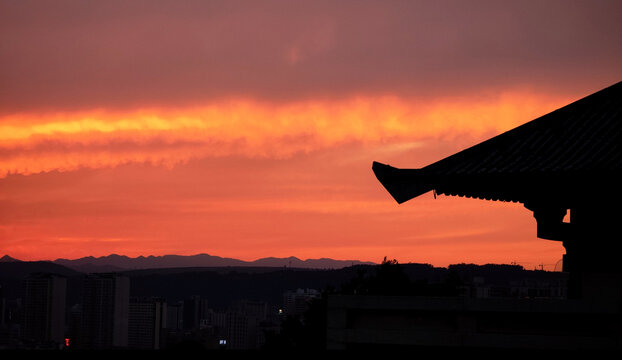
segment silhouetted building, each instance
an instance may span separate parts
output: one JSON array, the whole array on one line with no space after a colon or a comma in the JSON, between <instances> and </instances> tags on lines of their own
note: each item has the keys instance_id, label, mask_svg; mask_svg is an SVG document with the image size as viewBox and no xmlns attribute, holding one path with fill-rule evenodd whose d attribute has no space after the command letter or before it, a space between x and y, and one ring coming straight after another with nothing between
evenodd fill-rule
<instances>
[{"instance_id":1,"label":"silhouetted building","mask_svg":"<svg viewBox=\"0 0 622 360\"><path fill-rule=\"evenodd\" d=\"M265 341L262 331L262 322L266 320L268 315L268 304L264 302L252 301L244 299L233 302L224 314L216 313L213 314L213 324L220 341L219 345L228 349L245 350L258 349Z\"/></svg>"},{"instance_id":2,"label":"silhouetted building","mask_svg":"<svg viewBox=\"0 0 622 360\"><path fill-rule=\"evenodd\" d=\"M5 321L7 309L6 304L6 300L4 296L4 292L1 284L0 287L0 350L8 347L9 340L9 336L8 323Z\"/></svg>"},{"instance_id":3,"label":"silhouetted building","mask_svg":"<svg viewBox=\"0 0 622 360\"><path fill-rule=\"evenodd\" d=\"M82 305L78 303L73 305L69 309L68 323L67 330L67 337L68 345L71 349L77 345L79 348L79 335L82 330Z\"/></svg>"},{"instance_id":4,"label":"silhouetted building","mask_svg":"<svg viewBox=\"0 0 622 360\"><path fill-rule=\"evenodd\" d=\"M6 304L6 300L4 296L4 292L1 284L0 287L0 326L4 326L5 324L5 320Z\"/></svg>"},{"instance_id":5,"label":"silhouetted building","mask_svg":"<svg viewBox=\"0 0 622 360\"><path fill-rule=\"evenodd\" d=\"M90 349L100 349L123 348L128 346L129 295L130 287L130 278L113 273L108 274L93 274L85 276L83 286L83 295L81 325L81 330L78 336L79 347Z\"/></svg>"},{"instance_id":6,"label":"silhouetted building","mask_svg":"<svg viewBox=\"0 0 622 360\"><path fill-rule=\"evenodd\" d=\"M200 328L201 320L205 318L209 308L208 305L208 300L204 299L199 296L194 296L184 300L183 303L183 328L187 330L196 330Z\"/></svg>"},{"instance_id":7,"label":"silhouetted building","mask_svg":"<svg viewBox=\"0 0 622 360\"><path fill-rule=\"evenodd\" d=\"M375 162L372 168L377 178L399 204L430 191L439 194L521 203L534 214L537 224L537 236L544 239L562 241L566 251L563 261L563 271L569 272L569 298L605 298L622 299L622 269L619 265L618 243L620 239L618 227L619 212L616 207L622 199L622 101L622 81L516 128L420 169L400 169ZM570 213L570 222L564 222L564 216Z\"/></svg>"},{"instance_id":8,"label":"silhouetted building","mask_svg":"<svg viewBox=\"0 0 622 360\"><path fill-rule=\"evenodd\" d=\"M226 341L226 348L231 349L244 350L257 348L257 330L259 323L259 321L256 316L249 315L235 311L226 312L226 328L227 332Z\"/></svg>"},{"instance_id":9,"label":"silhouetted building","mask_svg":"<svg viewBox=\"0 0 622 360\"><path fill-rule=\"evenodd\" d=\"M21 339L21 324L23 320L22 311L22 299L5 299L5 303L4 324L0 326L0 349L13 349L23 347Z\"/></svg>"},{"instance_id":10,"label":"silhouetted building","mask_svg":"<svg viewBox=\"0 0 622 360\"><path fill-rule=\"evenodd\" d=\"M165 301L160 298L143 298L131 297L129 305L128 342L128 346L133 349L148 349L155 350L160 349L165 342L163 338L166 326L166 312L167 306Z\"/></svg>"},{"instance_id":11,"label":"silhouetted building","mask_svg":"<svg viewBox=\"0 0 622 360\"><path fill-rule=\"evenodd\" d=\"M226 312L216 311L212 309L208 309L208 311L204 319L202 319L200 328L204 328L211 327L217 329L222 329L226 328Z\"/></svg>"},{"instance_id":12,"label":"silhouetted building","mask_svg":"<svg viewBox=\"0 0 622 360\"><path fill-rule=\"evenodd\" d=\"M248 315L256 317L260 321L265 320L268 315L268 304L265 302L257 301L253 301L245 299L241 299L243 300L238 300L232 303L230 307L230 311L234 311Z\"/></svg>"},{"instance_id":13,"label":"silhouetted building","mask_svg":"<svg viewBox=\"0 0 622 360\"><path fill-rule=\"evenodd\" d=\"M619 325L621 320L619 306L612 302L596 308L590 303L577 300L537 299L516 299L452 297L370 296L328 296L327 349L392 349L396 346L413 348L426 346L448 348L517 349L522 348L531 349L606 348L619 349L622 342L622 335Z\"/></svg>"},{"instance_id":14,"label":"silhouetted building","mask_svg":"<svg viewBox=\"0 0 622 360\"><path fill-rule=\"evenodd\" d=\"M526 278L516 283L514 289L486 287L485 276L471 277L471 293L466 296L426 297L396 296L328 296L327 347L335 349L352 348L362 349L401 346L436 346L443 347L561 349L575 348L618 349L622 346L622 315L619 304L622 297L622 269L619 265L617 218L619 211L611 204L619 204L622 197L622 81L530 122L420 169L400 169L375 162L372 168L377 178L399 204L430 191L439 194L521 203L534 213L539 238L562 241L566 251L563 260L563 271L568 273L567 300L563 292L553 290L560 284ZM516 298L490 296L495 292L518 291ZM564 216L569 212L571 221L565 223Z\"/></svg>"},{"instance_id":15,"label":"silhouetted building","mask_svg":"<svg viewBox=\"0 0 622 360\"><path fill-rule=\"evenodd\" d=\"M567 299L567 286L568 274L563 272L550 272L537 270L528 271L517 265L498 265L490 264L484 265L462 264L449 265L449 270L454 272L460 276L460 292L462 296L477 298L515 298L519 299L534 298L561 299Z\"/></svg>"},{"instance_id":16,"label":"silhouetted building","mask_svg":"<svg viewBox=\"0 0 622 360\"><path fill-rule=\"evenodd\" d=\"M167 304L166 318L166 328L170 331L178 331L183 329L183 302L179 302L174 304Z\"/></svg>"},{"instance_id":17,"label":"silhouetted building","mask_svg":"<svg viewBox=\"0 0 622 360\"><path fill-rule=\"evenodd\" d=\"M41 348L58 348L64 344L65 330L65 320L66 292L67 282L66 278L50 274L32 274L23 280L23 307L22 338L28 347Z\"/></svg>"},{"instance_id":18,"label":"silhouetted building","mask_svg":"<svg viewBox=\"0 0 622 360\"><path fill-rule=\"evenodd\" d=\"M307 309L311 300L320 296L320 294L317 290L313 289L298 289L294 291L288 291L283 294L283 313L286 315L299 315L305 312Z\"/></svg>"}]
</instances>

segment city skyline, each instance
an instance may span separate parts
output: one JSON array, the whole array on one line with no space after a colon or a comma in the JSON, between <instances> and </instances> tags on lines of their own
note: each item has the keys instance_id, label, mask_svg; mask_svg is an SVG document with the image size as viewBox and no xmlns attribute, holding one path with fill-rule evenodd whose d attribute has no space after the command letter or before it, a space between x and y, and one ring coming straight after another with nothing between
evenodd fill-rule
<instances>
[{"instance_id":1,"label":"city skyline","mask_svg":"<svg viewBox=\"0 0 622 360\"><path fill-rule=\"evenodd\" d=\"M360 265L338 269L238 268L225 267L213 268L130 270L120 272L90 273L75 271L43 262L2 262L0 303L0 350L34 349L81 350L122 350L149 349L170 351L224 349L302 350L306 349L325 350L329 339L325 337L330 314L323 308L330 297L345 298L358 295L362 301L389 294L388 299L401 298L418 306L422 301L442 307L451 302L480 302L483 310L497 312L499 301L515 305L518 301L528 305L534 300L563 305L567 299L566 291L567 273L527 270L515 265L454 265L449 269L420 264L398 264L393 261L385 261L380 265ZM511 346L511 341L498 345ZM441 316L440 323L447 323Z\"/></svg>"}]
</instances>

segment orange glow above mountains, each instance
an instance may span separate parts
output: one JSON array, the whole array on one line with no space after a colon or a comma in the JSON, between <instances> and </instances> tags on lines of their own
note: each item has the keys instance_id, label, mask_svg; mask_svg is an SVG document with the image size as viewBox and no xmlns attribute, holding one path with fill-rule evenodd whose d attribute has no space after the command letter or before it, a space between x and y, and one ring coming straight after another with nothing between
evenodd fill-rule
<instances>
[{"instance_id":1,"label":"orange glow above mountains","mask_svg":"<svg viewBox=\"0 0 622 360\"><path fill-rule=\"evenodd\" d=\"M327 257L376 261L387 255L404 262L428 262L441 266L457 262L521 262L527 266L544 263L552 270L561 254L561 245L536 239L530 213L519 205L459 199L419 199L398 207L372 176L371 161L378 160L409 167L420 167L563 105L571 100L516 92L485 99L445 99L424 103L397 97L359 97L333 102L311 101L279 104L245 100L235 100L187 108L152 108L121 112L99 110L61 113L15 114L0 118L1 149L0 168L4 184L0 194L5 212L1 218L0 233L3 239L0 251L27 260L122 253L128 256L207 253L250 260L267 256ZM535 243L541 252L532 252Z\"/></svg>"}]
</instances>

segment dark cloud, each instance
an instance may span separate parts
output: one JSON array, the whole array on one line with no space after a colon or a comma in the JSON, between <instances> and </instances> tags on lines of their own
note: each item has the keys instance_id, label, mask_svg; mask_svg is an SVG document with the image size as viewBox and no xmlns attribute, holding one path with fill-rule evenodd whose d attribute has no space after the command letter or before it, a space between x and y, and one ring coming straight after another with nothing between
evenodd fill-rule
<instances>
[{"instance_id":1,"label":"dark cloud","mask_svg":"<svg viewBox=\"0 0 622 360\"><path fill-rule=\"evenodd\" d=\"M0 112L46 109L192 104L217 98L243 96L279 101L307 97L333 97L364 93L387 93L417 95L457 94L483 88L526 86L560 90L581 86L579 93L589 93L620 80L622 70L622 1L314 1L134 1L0 1Z\"/></svg>"}]
</instances>

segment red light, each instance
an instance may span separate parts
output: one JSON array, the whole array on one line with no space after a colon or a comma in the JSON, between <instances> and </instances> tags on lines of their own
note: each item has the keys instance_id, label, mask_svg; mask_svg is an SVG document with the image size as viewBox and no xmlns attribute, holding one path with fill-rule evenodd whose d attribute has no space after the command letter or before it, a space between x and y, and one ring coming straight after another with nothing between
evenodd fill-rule
<instances>
[{"instance_id":1,"label":"red light","mask_svg":"<svg viewBox=\"0 0 622 360\"><path fill-rule=\"evenodd\" d=\"M68 347L69 347L70 342L70 338L65 338L65 346Z\"/></svg>"}]
</instances>

